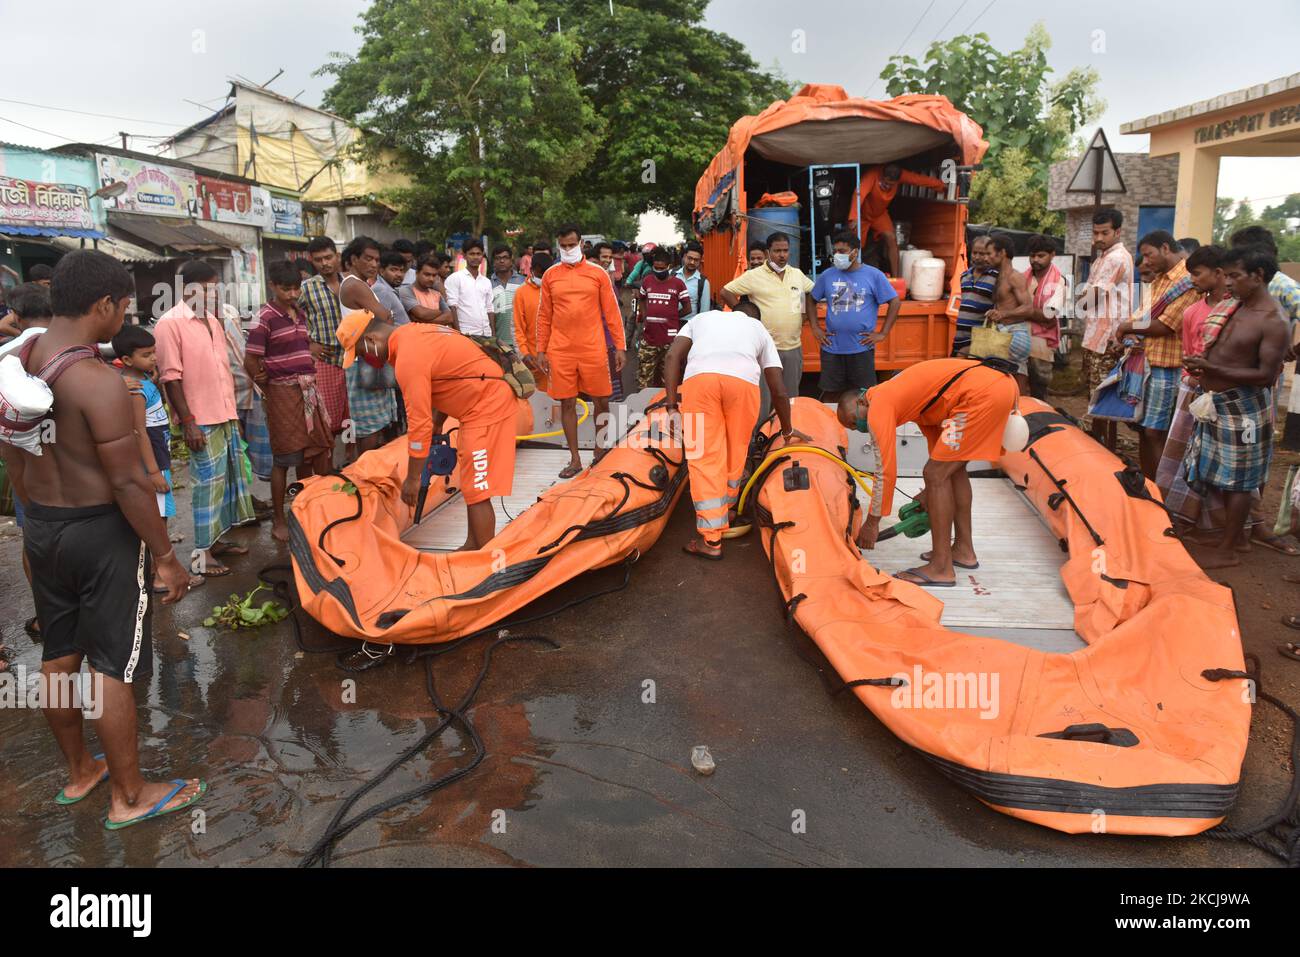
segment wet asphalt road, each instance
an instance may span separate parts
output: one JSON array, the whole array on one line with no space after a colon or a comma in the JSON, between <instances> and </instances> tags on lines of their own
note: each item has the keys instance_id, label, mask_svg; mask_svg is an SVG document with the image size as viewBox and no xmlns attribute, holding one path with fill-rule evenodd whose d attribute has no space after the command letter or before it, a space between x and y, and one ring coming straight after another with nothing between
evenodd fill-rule
<instances>
[{"instance_id":1,"label":"wet asphalt road","mask_svg":"<svg viewBox=\"0 0 1300 957\"><path fill-rule=\"evenodd\" d=\"M730 543L726 561L716 564L689 559L679 551L693 524L681 502L659 544L632 569L631 585L518 632L547 635L559 649L524 643L501 646L470 713L489 754L473 773L433 796L391 810L341 840L336 865L518 865L1262 866L1277 863L1252 847L1200 837L1179 840L1062 835L991 811L943 779L893 737L850 695L831 697L804 656L812 645L785 624L768 565L755 537ZM258 569L287 559L266 525L233 534L252 554L231 560L236 576L204 586L175 607L154 611L155 671L139 688L143 766L158 777L202 775L211 785L199 834L178 816L113 834L102 829L107 789L69 809L52 804L66 771L39 712L0 709L0 866L295 865L320 834L342 798L435 724L421 666L392 663L356 677L354 704L332 654L300 654L288 622L251 632L218 633L199 624L215 603L254 586ZM12 528L0 533L0 629L20 664L38 668L40 651L21 631L32 605L19 565L19 540ZM362 806L424 783L469 760L468 739L454 728L367 798ZM1279 770L1252 745L1239 816L1253 818L1268 811L1285 786ZM479 669L482 643L437 659L437 687L445 699L457 699ZM620 569L587 575L541 601L548 608L619 583ZM718 769L707 779L691 769L691 748L708 745ZM180 492L178 529L189 535L188 492ZM303 637L309 645L336 641L308 622Z\"/></svg>"}]
</instances>

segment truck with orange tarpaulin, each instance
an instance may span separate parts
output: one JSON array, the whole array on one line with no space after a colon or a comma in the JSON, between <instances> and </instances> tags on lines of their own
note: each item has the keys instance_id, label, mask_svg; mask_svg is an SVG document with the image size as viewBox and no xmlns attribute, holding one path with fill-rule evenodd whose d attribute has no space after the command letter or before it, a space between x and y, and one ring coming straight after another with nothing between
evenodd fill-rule
<instances>
[{"instance_id":1,"label":"truck with orange tarpaulin","mask_svg":"<svg viewBox=\"0 0 1300 957\"><path fill-rule=\"evenodd\" d=\"M941 96L905 95L881 102L852 97L840 86L809 83L788 100L777 101L757 115L741 117L695 187L694 228L704 248L703 270L716 290L747 269L746 252L750 236L772 231L759 204L787 204L785 231L797 231L798 255L792 245L791 261L812 278L829 264L831 233L842 228L857 229L864 243L862 261L889 271L885 249L859 222L860 188L868 186L883 163L947 183L946 191L902 185L889 207L889 216L907 232L899 246L928 250L944 263L943 281L935 300L914 300L907 290L891 335L877 347L877 369L894 370L950 352L960 298L960 277L967 265L965 238L970 177L988 148L980 126ZM807 322L803 331L804 372L820 369L820 351ZM896 289L904 293L904 279L891 277ZM818 321L824 323L825 305L820 303Z\"/></svg>"}]
</instances>

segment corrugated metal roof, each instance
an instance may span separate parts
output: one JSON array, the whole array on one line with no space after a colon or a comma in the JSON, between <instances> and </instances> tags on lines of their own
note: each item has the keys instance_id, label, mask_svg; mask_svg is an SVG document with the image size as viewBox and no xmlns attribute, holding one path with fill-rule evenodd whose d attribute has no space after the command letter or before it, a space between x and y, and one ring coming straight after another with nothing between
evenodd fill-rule
<instances>
[{"instance_id":1,"label":"corrugated metal roof","mask_svg":"<svg viewBox=\"0 0 1300 957\"><path fill-rule=\"evenodd\" d=\"M168 218L109 211L108 220L110 225L159 248L169 248L184 252L239 248L239 244L220 234L188 220L168 220Z\"/></svg>"},{"instance_id":2,"label":"corrugated metal roof","mask_svg":"<svg viewBox=\"0 0 1300 957\"><path fill-rule=\"evenodd\" d=\"M95 245L89 242L83 247L80 240L68 237L58 237L51 240L51 244L67 251L75 251L85 248L95 248L112 256L125 263L159 263L175 257L170 257L162 253L140 246L118 237L101 238Z\"/></svg>"}]
</instances>

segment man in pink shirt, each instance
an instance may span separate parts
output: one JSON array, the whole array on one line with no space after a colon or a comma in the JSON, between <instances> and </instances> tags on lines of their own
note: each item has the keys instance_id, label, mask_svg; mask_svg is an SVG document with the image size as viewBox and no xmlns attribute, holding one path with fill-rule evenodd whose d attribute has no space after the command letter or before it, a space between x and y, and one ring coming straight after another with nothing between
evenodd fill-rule
<instances>
[{"instance_id":1,"label":"man in pink shirt","mask_svg":"<svg viewBox=\"0 0 1300 957\"><path fill-rule=\"evenodd\" d=\"M1088 384L1089 395L1095 391L1123 354L1123 347L1114 341L1114 333L1119 324L1129 319L1133 276L1133 258L1121 241L1123 217L1119 210L1107 207L1094 213L1092 230L1094 257L1088 279L1086 293L1079 305L1086 324L1083 340L1083 374ZM1116 423L1112 421L1094 420L1091 425L1091 434L1114 452L1116 444Z\"/></svg>"},{"instance_id":2,"label":"man in pink shirt","mask_svg":"<svg viewBox=\"0 0 1300 957\"><path fill-rule=\"evenodd\" d=\"M228 362L226 343L217 294L217 272L213 266L198 260L185 263L179 271L182 300L162 315L154 329L157 350L159 378L182 425L185 442L191 453L189 463L195 536L195 550L191 570L210 578L230 575L230 569L216 560L219 555L247 555L248 548L219 540L230 527L255 518L250 492L245 480L243 443L239 434L234 382Z\"/></svg>"}]
</instances>

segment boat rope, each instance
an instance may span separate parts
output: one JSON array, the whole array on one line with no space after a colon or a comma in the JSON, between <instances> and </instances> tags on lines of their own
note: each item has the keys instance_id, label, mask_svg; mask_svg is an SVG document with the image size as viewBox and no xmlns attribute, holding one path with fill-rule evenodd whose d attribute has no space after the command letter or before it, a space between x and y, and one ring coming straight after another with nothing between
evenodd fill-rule
<instances>
[{"instance_id":1,"label":"boat rope","mask_svg":"<svg viewBox=\"0 0 1300 957\"><path fill-rule=\"evenodd\" d=\"M522 618L495 624L463 637L430 647L418 648L401 660L407 665L424 660L426 687L432 704L441 721L419 740L349 795L325 831L300 862L300 867L329 866L335 844L361 824L393 808L433 793L465 776L482 762L487 752L467 712L485 678L495 649L508 642L527 641L544 643L555 649L560 646L542 635L510 635L509 630L550 618L586 602L625 589L630 581L632 567L641 555L635 549L621 562L624 572L621 582L568 601L555 608ZM472 761L426 784L363 810L353 817L345 820L347 813L363 797L395 772L401 766L426 750L454 722L464 729L474 749ZM372 651L366 642L361 653L357 651L355 642L336 646L309 646L304 642L298 614L301 608L292 591L292 567L287 565L270 565L259 571L259 580L269 585L289 608L289 618L298 648L305 653L332 653L338 655L336 663L340 669L354 673L398 659L392 644L384 654ZM477 677L464 699L454 708L448 708L438 696L434 682L433 663L434 659L492 633L499 637L485 649L483 662ZM363 668L350 667L345 658L362 653L374 663ZM276 578L272 572L289 572L288 577Z\"/></svg>"},{"instance_id":2,"label":"boat rope","mask_svg":"<svg viewBox=\"0 0 1300 957\"><path fill-rule=\"evenodd\" d=\"M1202 677L1211 682L1236 679L1252 681L1255 698L1276 706L1292 723L1291 766L1291 785L1286 796L1272 815L1252 825L1239 827L1229 827L1226 821L1205 832L1210 837L1225 840L1239 840L1244 841L1286 862L1289 867L1300 868L1300 714L1284 702L1264 690L1261 683L1262 667L1258 658L1252 654L1245 654L1248 671L1229 669L1211 669L1202 672Z\"/></svg>"},{"instance_id":3,"label":"boat rope","mask_svg":"<svg viewBox=\"0 0 1300 957\"><path fill-rule=\"evenodd\" d=\"M1059 491L1049 497L1048 503L1054 510L1063 499L1068 503L1089 532L1095 543L1099 547L1104 545L1104 541L1093 527L1065 487L1065 481L1057 478L1048 468L1042 460L1035 449L1030 448L1029 455Z\"/></svg>"},{"instance_id":4,"label":"boat rope","mask_svg":"<svg viewBox=\"0 0 1300 957\"><path fill-rule=\"evenodd\" d=\"M516 441L534 440L560 436L564 434L562 427L560 430L522 435L516 435ZM583 424L590 415L591 406L584 400L578 397L577 403L582 406L582 411L581 415L577 420L577 425Z\"/></svg>"}]
</instances>

